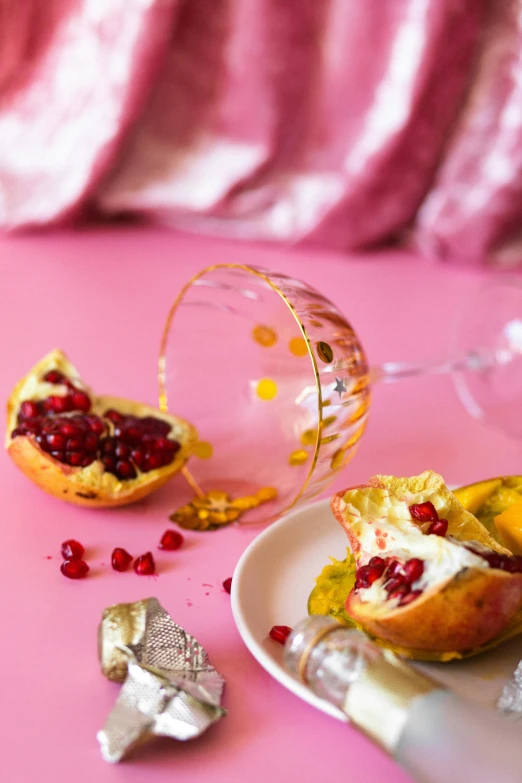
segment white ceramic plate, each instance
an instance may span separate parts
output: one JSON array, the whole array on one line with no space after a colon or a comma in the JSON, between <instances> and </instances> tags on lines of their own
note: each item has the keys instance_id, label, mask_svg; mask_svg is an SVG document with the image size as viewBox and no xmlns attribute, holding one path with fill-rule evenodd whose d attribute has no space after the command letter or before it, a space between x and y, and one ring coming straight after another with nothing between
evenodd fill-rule
<instances>
[{"instance_id":1,"label":"white ceramic plate","mask_svg":"<svg viewBox=\"0 0 522 783\"><path fill-rule=\"evenodd\" d=\"M268 633L273 625L293 626L307 615L307 601L316 577L332 556L342 560L346 555L347 541L345 531L333 520L329 500L323 500L290 513L261 533L244 552L234 572L232 586L232 610L236 625L247 647L263 668L288 689L317 708L341 720L347 720L344 714L315 695L287 672L283 665L283 647L269 638Z\"/></svg>"},{"instance_id":2,"label":"white ceramic plate","mask_svg":"<svg viewBox=\"0 0 522 783\"><path fill-rule=\"evenodd\" d=\"M244 552L234 572L232 587L232 609L236 625L247 647L263 668L284 686L305 701L337 719L347 720L343 713L316 696L286 671L283 664L283 647L269 638L268 633L273 625L287 625L291 627L307 615L307 602L316 577L332 556L340 560L346 556L347 542L345 533L333 518L328 500L323 500L288 514L257 537ZM492 651L469 659L448 664L417 664L432 676L464 697L485 705L494 706L503 685L522 656L522 637L518 637Z\"/></svg>"}]
</instances>

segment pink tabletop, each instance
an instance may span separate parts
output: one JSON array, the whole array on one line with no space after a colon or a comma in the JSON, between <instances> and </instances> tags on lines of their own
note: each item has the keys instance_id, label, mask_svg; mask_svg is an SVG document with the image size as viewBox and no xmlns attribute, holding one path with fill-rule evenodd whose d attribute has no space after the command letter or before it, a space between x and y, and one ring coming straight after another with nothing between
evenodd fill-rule
<instances>
[{"instance_id":1,"label":"pink tabletop","mask_svg":"<svg viewBox=\"0 0 522 783\"><path fill-rule=\"evenodd\" d=\"M141 504L114 511L93 511L69 506L41 493L2 455L0 481L3 520L0 530L0 573L4 595L1 610L2 643L0 647L2 724L0 780L12 782L56 783L60 779L81 783L186 781L212 783L283 781L363 780L367 783L404 783L411 778L360 734L306 705L270 678L247 651L234 625L228 596L220 587L257 531L231 527L214 533L187 533L185 549L158 555L159 574L156 578L114 573L108 565L112 548L121 545L136 555L156 545L180 496L178 479ZM337 303L356 327L372 361L438 359L445 355L453 319L468 291L480 281L481 273L431 265L403 252L390 252L361 257L263 248L180 236L155 229L111 229L24 238L0 239L2 361L0 365L0 397L5 401L14 383L50 348L63 347L95 390L157 402L156 370L159 336L170 303L182 284L204 265L233 260L270 267L303 278ZM155 595L172 616L207 647L214 665L227 679L225 703L229 716L200 739L184 744L166 740L143 749L130 760L114 767L102 761L95 736L111 707L120 687L103 679L97 663L96 630L104 606ZM375 389L371 420L358 454L332 489L359 482L376 472L410 475L431 467L456 484L504 473L520 472L520 445L472 420L461 407L448 377L429 377ZM67 581L60 573L59 542L73 536L85 543L92 570L84 582Z\"/></svg>"}]
</instances>

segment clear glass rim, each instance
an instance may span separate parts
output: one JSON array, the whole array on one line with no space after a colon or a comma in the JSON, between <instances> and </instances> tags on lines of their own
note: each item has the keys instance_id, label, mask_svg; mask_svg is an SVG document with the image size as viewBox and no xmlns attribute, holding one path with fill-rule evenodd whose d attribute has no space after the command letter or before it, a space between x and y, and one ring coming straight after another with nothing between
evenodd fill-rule
<instances>
[{"instance_id":1,"label":"clear glass rim","mask_svg":"<svg viewBox=\"0 0 522 783\"><path fill-rule=\"evenodd\" d=\"M306 345L313 372L317 396L317 408L318 422L312 460L308 472L297 493L293 500L280 511L278 515L286 513L296 505L307 489L315 469L319 455L323 429L323 415L322 394L319 371L315 355L307 335L306 330L295 309L287 296L271 278L270 273L255 267L238 263L222 263L208 266L197 273L183 286L170 308L162 333L158 366L159 407L162 412L168 412L168 397L166 379L167 367L166 350L173 320L179 307L187 292L199 278L220 269L234 269L239 270L263 280L283 301L297 324ZM303 283L310 290L315 290L307 284ZM197 429L197 421L192 425ZM290 282L292 278L287 277Z\"/></svg>"}]
</instances>

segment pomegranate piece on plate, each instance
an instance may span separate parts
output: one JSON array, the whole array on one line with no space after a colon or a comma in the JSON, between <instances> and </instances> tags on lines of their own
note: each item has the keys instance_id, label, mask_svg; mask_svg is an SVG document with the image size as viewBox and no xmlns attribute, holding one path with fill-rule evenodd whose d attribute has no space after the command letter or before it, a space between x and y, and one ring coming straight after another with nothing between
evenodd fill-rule
<instances>
[{"instance_id":1,"label":"pomegranate piece on plate","mask_svg":"<svg viewBox=\"0 0 522 783\"><path fill-rule=\"evenodd\" d=\"M348 489L335 495L332 501L334 515L347 533L357 567L355 584L346 601L346 612L368 633L384 642L409 651L440 652L468 651L487 643L502 633L522 606L522 558L513 556L496 541L476 518L464 508L444 484L443 478L429 470L419 476L407 479L376 475L365 485Z\"/></svg>"},{"instance_id":2,"label":"pomegranate piece on plate","mask_svg":"<svg viewBox=\"0 0 522 783\"><path fill-rule=\"evenodd\" d=\"M124 505L139 500L163 484L180 469L190 455L196 436L194 428L185 421L138 402L114 397L97 397L86 385L75 368L61 351L55 350L42 359L16 386L9 399L6 447L11 458L29 478L48 493L72 503L94 507Z\"/></svg>"}]
</instances>

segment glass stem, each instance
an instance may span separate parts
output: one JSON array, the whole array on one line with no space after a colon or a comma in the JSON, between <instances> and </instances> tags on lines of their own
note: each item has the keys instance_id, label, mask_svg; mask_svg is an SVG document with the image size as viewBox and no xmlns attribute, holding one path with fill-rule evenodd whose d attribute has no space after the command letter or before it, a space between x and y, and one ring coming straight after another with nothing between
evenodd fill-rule
<instances>
[{"instance_id":1,"label":"glass stem","mask_svg":"<svg viewBox=\"0 0 522 783\"><path fill-rule=\"evenodd\" d=\"M404 379L427 375L448 374L460 371L481 371L509 361L512 357L510 352L506 352L491 354L474 352L470 352L463 357L453 360L448 360L438 363L423 364L406 362L387 362L370 368L370 383L391 383L400 381ZM509 353L509 356L503 354Z\"/></svg>"}]
</instances>

